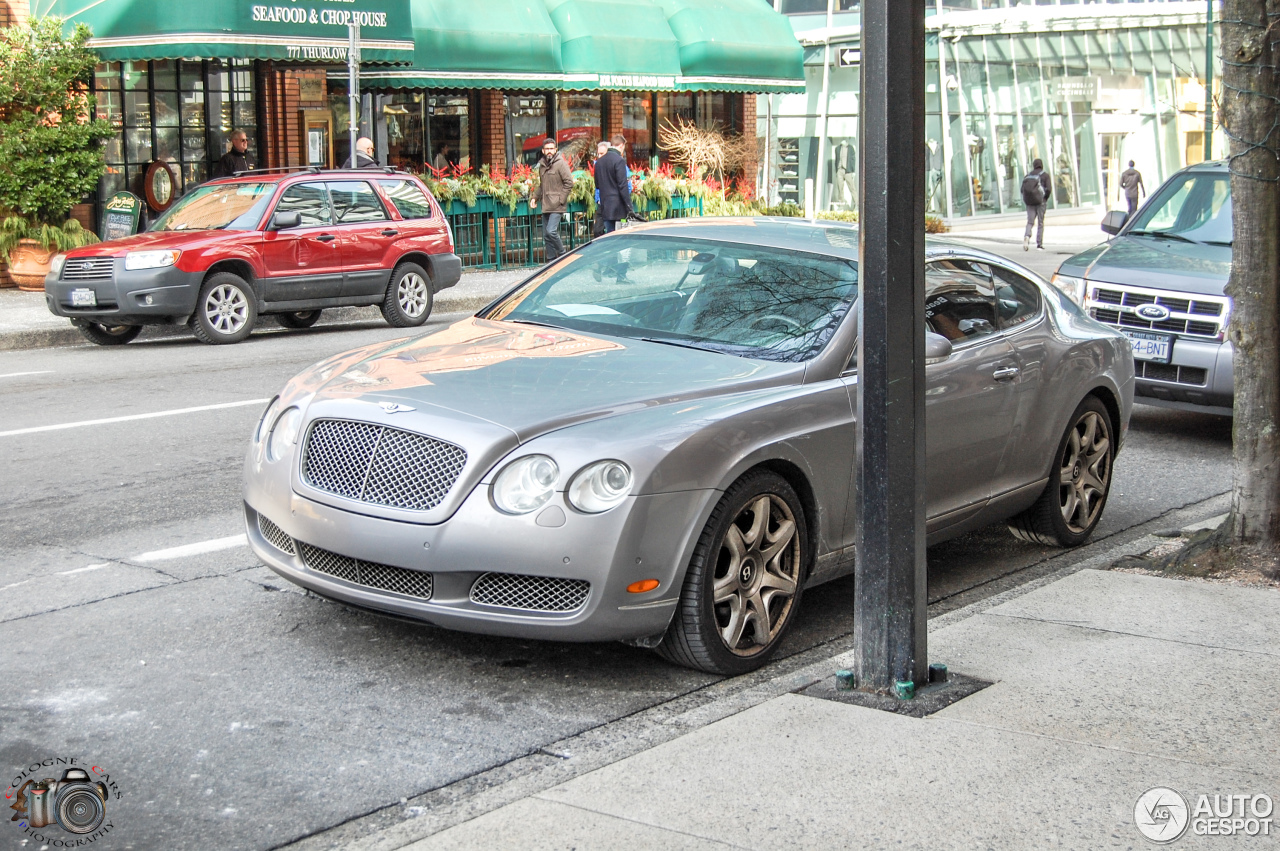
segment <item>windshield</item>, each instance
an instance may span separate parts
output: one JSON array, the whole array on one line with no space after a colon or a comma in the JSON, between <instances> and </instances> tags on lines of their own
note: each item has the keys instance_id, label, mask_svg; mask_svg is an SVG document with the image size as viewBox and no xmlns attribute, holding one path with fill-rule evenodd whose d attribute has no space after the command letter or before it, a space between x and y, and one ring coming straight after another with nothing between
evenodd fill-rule
<instances>
[{"instance_id":1,"label":"windshield","mask_svg":"<svg viewBox=\"0 0 1280 851\"><path fill-rule=\"evenodd\" d=\"M1165 237L1217 245L1230 245L1232 241L1232 210L1229 175L1223 173L1189 172L1173 178L1161 188L1157 196L1146 204L1136 215L1126 234L1133 236Z\"/></svg>"},{"instance_id":2,"label":"windshield","mask_svg":"<svg viewBox=\"0 0 1280 851\"><path fill-rule=\"evenodd\" d=\"M209 229L254 230L260 221L275 187L274 183L237 183L199 186L182 198L152 225L150 231L176 231Z\"/></svg>"},{"instance_id":3,"label":"windshield","mask_svg":"<svg viewBox=\"0 0 1280 851\"><path fill-rule=\"evenodd\" d=\"M857 296L857 271L852 261L786 250L695 239L620 235L593 242L548 269L493 308L486 318L535 324L716 351L739 356L786 362L809 360L821 350Z\"/></svg>"}]
</instances>

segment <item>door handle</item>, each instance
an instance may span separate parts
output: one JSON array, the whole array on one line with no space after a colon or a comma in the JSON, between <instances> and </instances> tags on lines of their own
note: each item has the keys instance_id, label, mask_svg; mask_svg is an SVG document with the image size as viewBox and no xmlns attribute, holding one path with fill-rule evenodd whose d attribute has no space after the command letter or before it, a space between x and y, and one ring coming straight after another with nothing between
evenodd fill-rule
<instances>
[{"instance_id":1,"label":"door handle","mask_svg":"<svg viewBox=\"0 0 1280 851\"><path fill-rule=\"evenodd\" d=\"M316 241L325 242L331 242L335 240L336 236L329 234L323 234L314 238Z\"/></svg>"},{"instance_id":2,"label":"door handle","mask_svg":"<svg viewBox=\"0 0 1280 851\"><path fill-rule=\"evenodd\" d=\"M380 232L385 237L392 237L398 235L398 230L392 229L385 229Z\"/></svg>"},{"instance_id":3,"label":"door handle","mask_svg":"<svg viewBox=\"0 0 1280 851\"><path fill-rule=\"evenodd\" d=\"M1018 375L1020 371L1018 367L1006 367L998 369L993 372L993 378L998 381L1002 381L1012 379Z\"/></svg>"}]
</instances>

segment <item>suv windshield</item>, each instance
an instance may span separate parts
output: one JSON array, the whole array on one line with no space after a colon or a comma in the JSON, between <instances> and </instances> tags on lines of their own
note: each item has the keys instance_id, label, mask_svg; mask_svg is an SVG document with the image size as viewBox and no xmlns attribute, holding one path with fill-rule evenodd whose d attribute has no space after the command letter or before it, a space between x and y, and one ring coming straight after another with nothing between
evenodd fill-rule
<instances>
[{"instance_id":1,"label":"suv windshield","mask_svg":"<svg viewBox=\"0 0 1280 851\"><path fill-rule=\"evenodd\" d=\"M151 226L150 231L173 231L210 229L253 230L259 223L275 187L275 183L237 183L233 184L207 185L198 187L183 197Z\"/></svg>"},{"instance_id":2,"label":"suv windshield","mask_svg":"<svg viewBox=\"0 0 1280 851\"><path fill-rule=\"evenodd\" d=\"M1170 179L1161 189L1158 195L1139 211L1125 234L1131 236L1146 236L1217 245L1230 245L1232 241L1232 208L1229 177L1226 173L1200 172L1188 172Z\"/></svg>"},{"instance_id":3,"label":"suv windshield","mask_svg":"<svg viewBox=\"0 0 1280 851\"><path fill-rule=\"evenodd\" d=\"M810 359L821 351L857 296L858 278L854 263L836 258L780 249L685 238L618 235L593 242L549 268L483 315L490 319L528 323L720 352L737 356L796 363Z\"/></svg>"}]
</instances>

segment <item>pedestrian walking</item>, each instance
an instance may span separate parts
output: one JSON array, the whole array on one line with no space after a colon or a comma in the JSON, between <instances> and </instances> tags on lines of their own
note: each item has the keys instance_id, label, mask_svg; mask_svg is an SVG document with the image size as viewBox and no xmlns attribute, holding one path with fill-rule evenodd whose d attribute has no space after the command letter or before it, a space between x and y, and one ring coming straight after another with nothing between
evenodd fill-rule
<instances>
[{"instance_id":1,"label":"pedestrian walking","mask_svg":"<svg viewBox=\"0 0 1280 851\"><path fill-rule=\"evenodd\" d=\"M1024 239L1024 251L1029 251L1034 226L1037 250L1043 250L1044 221L1047 202L1052 185L1049 175L1044 170L1043 161L1038 158L1033 161L1032 171L1024 177L1021 186L1021 192L1027 215Z\"/></svg>"},{"instance_id":2,"label":"pedestrian walking","mask_svg":"<svg viewBox=\"0 0 1280 851\"><path fill-rule=\"evenodd\" d=\"M539 185L530 201L531 208L542 207L545 253L547 263L564 254L565 249L559 234L559 225L567 208L567 201L573 185L573 177L568 164L558 151L558 146L554 138L548 136L542 147L542 157L538 163Z\"/></svg>"},{"instance_id":3,"label":"pedestrian walking","mask_svg":"<svg viewBox=\"0 0 1280 851\"><path fill-rule=\"evenodd\" d=\"M232 177L236 172L251 171L257 168L254 158L248 151L248 137L244 130L236 129L231 134L229 140L232 147L218 161L214 169L213 178Z\"/></svg>"},{"instance_id":4,"label":"pedestrian walking","mask_svg":"<svg viewBox=\"0 0 1280 851\"><path fill-rule=\"evenodd\" d=\"M1135 162L1130 159L1127 169L1120 175L1120 185L1124 192L1128 207L1128 216L1132 216L1136 212L1139 201L1139 193L1145 197L1145 188L1141 174L1135 167Z\"/></svg>"},{"instance_id":5,"label":"pedestrian walking","mask_svg":"<svg viewBox=\"0 0 1280 851\"><path fill-rule=\"evenodd\" d=\"M600 190L597 182L594 194L594 199L596 206L596 212L593 223L593 238L601 236L607 232L603 215L600 209ZM610 143L606 140L601 140L597 143L594 164L598 163L610 149ZM595 173L593 164L593 178Z\"/></svg>"},{"instance_id":6,"label":"pedestrian walking","mask_svg":"<svg viewBox=\"0 0 1280 851\"><path fill-rule=\"evenodd\" d=\"M353 167L359 169L373 167L377 167L378 163L374 158L374 148L372 140L367 137L362 137L357 140L355 153L353 159Z\"/></svg>"},{"instance_id":7,"label":"pedestrian walking","mask_svg":"<svg viewBox=\"0 0 1280 851\"><path fill-rule=\"evenodd\" d=\"M619 135L612 138L612 146L603 157L597 160L595 167L595 180L600 193L600 213L605 221L605 233L614 232L619 221L627 218L632 212L631 189L627 166L623 152L625 148L625 138Z\"/></svg>"}]
</instances>

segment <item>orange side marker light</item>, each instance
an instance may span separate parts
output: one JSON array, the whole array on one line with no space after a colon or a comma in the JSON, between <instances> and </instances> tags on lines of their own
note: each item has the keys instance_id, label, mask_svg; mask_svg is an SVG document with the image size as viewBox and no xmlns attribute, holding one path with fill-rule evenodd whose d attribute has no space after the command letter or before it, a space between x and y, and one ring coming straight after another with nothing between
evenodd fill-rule
<instances>
[{"instance_id":1,"label":"orange side marker light","mask_svg":"<svg viewBox=\"0 0 1280 851\"><path fill-rule=\"evenodd\" d=\"M658 588L660 584L659 580L655 579L645 579L630 584L627 588L628 593L644 593Z\"/></svg>"}]
</instances>

